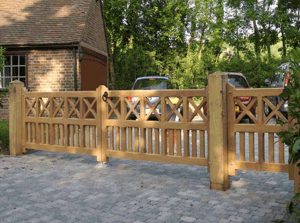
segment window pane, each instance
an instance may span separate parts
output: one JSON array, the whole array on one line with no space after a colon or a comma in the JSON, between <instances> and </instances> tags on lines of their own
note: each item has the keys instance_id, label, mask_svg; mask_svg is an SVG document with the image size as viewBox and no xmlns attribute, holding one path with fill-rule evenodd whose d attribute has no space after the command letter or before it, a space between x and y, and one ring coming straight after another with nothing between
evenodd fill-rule
<instances>
[{"instance_id":1,"label":"window pane","mask_svg":"<svg viewBox=\"0 0 300 223\"><path fill-rule=\"evenodd\" d=\"M20 78L20 82L21 81L25 83L25 76L24 78Z\"/></svg>"},{"instance_id":2,"label":"window pane","mask_svg":"<svg viewBox=\"0 0 300 223\"><path fill-rule=\"evenodd\" d=\"M18 77L12 77L12 81L17 80L18 80Z\"/></svg>"},{"instance_id":3,"label":"window pane","mask_svg":"<svg viewBox=\"0 0 300 223\"><path fill-rule=\"evenodd\" d=\"M12 76L18 76L18 67L13 67L12 70L13 68L12 72Z\"/></svg>"},{"instance_id":4,"label":"window pane","mask_svg":"<svg viewBox=\"0 0 300 223\"><path fill-rule=\"evenodd\" d=\"M11 63L11 57L9 56L5 56L5 65L10 65Z\"/></svg>"},{"instance_id":5,"label":"window pane","mask_svg":"<svg viewBox=\"0 0 300 223\"><path fill-rule=\"evenodd\" d=\"M20 65L25 65L25 56L20 56Z\"/></svg>"},{"instance_id":6,"label":"window pane","mask_svg":"<svg viewBox=\"0 0 300 223\"><path fill-rule=\"evenodd\" d=\"M8 87L10 82L11 82L11 78L5 78L4 81L4 87Z\"/></svg>"},{"instance_id":7,"label":"window pane","mask_svg":"<svg viewBox=\"0 0 300 223\"><path fill-rule=\"evenodd\" d=\"M13 59L12 63L13 62L12 64L14 65L18 65L18 56L12 56L12 61Z\"/></svg>"},{"instance_id":8,"label":"window pane","mask_svg":"<svg viewBox=\"0 0 300 223\"><path fill-rule=\"evenodd\" d=\"M4 70L4 76L10 77L11 76L10 73L11 68L9 67L5 67Z\"/></svg>"},{"instance_id":9,"label":"window pane","mask_svg":"<svg viewBox=\"0 0 300 223\"><path fill-rule=\"evenodd\" d=\"M25 76L25 67L20 67L19 70L20 68L20 72L19 76Z\"/></svg>"}]
</instances>

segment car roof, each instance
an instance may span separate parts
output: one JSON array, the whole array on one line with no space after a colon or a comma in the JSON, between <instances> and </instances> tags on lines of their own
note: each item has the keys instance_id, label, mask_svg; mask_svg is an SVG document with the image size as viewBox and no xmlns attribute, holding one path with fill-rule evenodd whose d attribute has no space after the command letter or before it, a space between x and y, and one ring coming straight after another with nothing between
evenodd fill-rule
<instances>
[{"instance_id":1,"label":"car roof","mask_svg":"<svg viewBox=\"0 0 300 223\"><path fill-rule=\"evenodd\" d=\"M160 79L169 80L169 77L163 76L144 76L136 78L136 81L140 80L149 79Z\"/></svg>"}]
</instances>

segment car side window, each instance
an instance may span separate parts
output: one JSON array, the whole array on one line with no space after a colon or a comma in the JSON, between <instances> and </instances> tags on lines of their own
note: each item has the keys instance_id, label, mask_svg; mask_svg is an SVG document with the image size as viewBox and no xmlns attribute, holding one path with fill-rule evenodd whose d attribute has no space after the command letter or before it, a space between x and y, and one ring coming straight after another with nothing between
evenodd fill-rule
<instances>
[{"instance_id":1,"label":"car side window","mask_svg":"<svg viewBox=\"0 0 300 223\"><path fill-rule=\"evenodd\" d=\"M237 76L229 75L228 82L234 86L238 88L248 88L249 86L246 80L241 76Z\"/></svg>"}]
</instances>

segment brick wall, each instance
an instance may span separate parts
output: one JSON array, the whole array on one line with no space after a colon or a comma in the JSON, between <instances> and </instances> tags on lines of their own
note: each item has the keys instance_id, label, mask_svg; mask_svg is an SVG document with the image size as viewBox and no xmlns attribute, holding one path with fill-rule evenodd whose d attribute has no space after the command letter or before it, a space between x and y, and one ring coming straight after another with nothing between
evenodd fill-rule
<instances>
[{"instance_id":1,"label":"brick wall","mask_svg":"<svg viewBox=\"0 0 300 223\"><path fill-rule=\"evenodd\" d=\"M35 50L28 53L28 57L27 70L28 68L27 79L28 84L27 88L31 91L70 91L74 90L74 79L73 75L74 71L74 57L73 50ZM0 119L8 119L8 97L2 99L3 108L0 108ZM78 90L80 90L81 82L80 77L78 55L77 56L77 82Z\"/></svg>"},{"instance_id":2,"label":"brick wall","mask_svg":"<svg viewBox=\"0 0 300 223\"><path fill-rule=\"evenodd\" d=\"M28 88L32 91L67 91L74 90L74 79L73 75L74 71L74 55L72 50L49 50L45 51L43 50L37 51L31 51L28 55ZM79 63L77 60L77 81L78 89L80 89Z\"/></svg>"}]
</instances>

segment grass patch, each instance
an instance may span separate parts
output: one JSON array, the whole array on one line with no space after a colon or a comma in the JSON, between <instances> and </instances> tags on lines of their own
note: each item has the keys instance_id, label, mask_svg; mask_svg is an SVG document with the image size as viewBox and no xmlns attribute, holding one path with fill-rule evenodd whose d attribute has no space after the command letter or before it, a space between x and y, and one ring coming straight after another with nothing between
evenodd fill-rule
<instances>
[{"instance_id":1,"label":"grass patch","mask_svg":"<svg viewBox=\"0 0 300 223\"><path fill-rule=\"evenodd\" d=\"M0 154L8 154L9 148L8 150L9 146L9 130L8 121L6 120L0 120Z\"/></svg>"}]
</instances>

